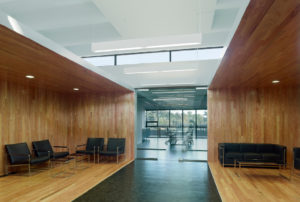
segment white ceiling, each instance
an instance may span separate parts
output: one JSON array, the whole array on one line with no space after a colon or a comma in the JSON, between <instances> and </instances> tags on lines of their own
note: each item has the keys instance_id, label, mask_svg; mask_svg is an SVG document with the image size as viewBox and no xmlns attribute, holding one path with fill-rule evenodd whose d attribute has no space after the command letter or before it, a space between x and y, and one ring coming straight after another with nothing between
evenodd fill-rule
<instances>
[{"instance_id":1,"label":"white ceiling","mask_svg":"<svg viewBox=\"0 0 300 202\"><path fill-rule=\"evenodd\" d=\"M149 38L154 37L162 37L174 35L184 35L201 33L202 37L202 43L198 47L228 46L228 45L250 0L137 0L28 0L24 1L18 0L0 0L0 10L11 16L20 22L69 50L79 56L93 56L97 54L91 51L91 44L94 43L124 40ZM209 60L205 61L166 63L165 64L131 65L113 67L99 67L99 73L105 71L116 76L120 83L125 83L134 88L149 86L159 86L159 84L169 85L186 84L195 86L200 85L209 85L218 67L220 60ZM124 69L137 68L141 68L150 70L154 68L162 70L171 66L175 69L193 68L197 68L196 72L178 72L158 74L128 75L124 74Z\"/></svg>"}]
</instances>

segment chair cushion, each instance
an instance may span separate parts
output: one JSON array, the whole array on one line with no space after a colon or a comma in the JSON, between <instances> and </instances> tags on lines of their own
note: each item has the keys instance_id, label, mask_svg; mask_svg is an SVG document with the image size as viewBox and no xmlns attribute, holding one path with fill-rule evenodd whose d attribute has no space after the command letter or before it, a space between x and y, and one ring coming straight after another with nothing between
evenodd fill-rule
<instances>
[{"instance_id":1,"label":"chair cushion","mask_svg":"<svg viewBox=\"0 0 300 202\"><path fill-rule=\"evenodd\" d=\"M257 144L242 144L240 145L241 151L242 152L249 152L256 153L257 151Z\"/></svg>"},{"instance_id":2,"label":"chair cushion","mask_svg":"<svg viewBox=\"0 0 300 202\"><path fill-rule=\"evenodd\" d=\"M37 157L30 160L30 164L36 164L45 162L49 160L49 157L47 156L40 156L42 157Z\"/></svg>"},{"instance_id":3,"label":"chair cushion","mask_svg":"<svg viewBox=\"0 0 300 202\"><path fill-rule=\"evenodd\" d=\"M112 152L117 152L117 147L118 149L119 154L120 154L124 153L125 149L125 138L109 138L108 140L107 151Z\"/></svg>"},{"instance_id":4,"label":"chair cushion","mask_svg":"<svg viewBox=\"0 0 300 202\"><path fill-rule=\"evenodd\" d=\"M48 152L50 151L50 155L52 156L53 154L53 150L51 145L48 139L47 140L35 141L32 142L32 143L36 156L40 157L41 156L48 156Z\"/></svg>"},{"instance_id":5,"label":"chair cushion","mask_svg":"<svg viewBox=\"0 0 300 202\"><path fill-rule=\"evenodd\" d=\"M248 152L246 153L244 153L244 157L245 161L249 160L247 161L256 160L261 160L262 159L262 155L258 153Z\"/></svg>"},{"instance_id":6,"label":"chair cushion","mask_svg":"<svg viewBox=\"0 0 300 202\"><path fill-rule=\"evenodd\" d=\"M300 148L294 148L293 151L294 151L294 155L295 157L299 157L300 159Z\"/></svg>"},{"instance_id":7,"label":"chair cushion","mask_svg":"<svg viewBox=\"0 0 300 202\"><path fill-rule=\"evenodd\" d=\"M53 156L54 159L63 158L69 155L69 152L55 152L54 151Z\"/></svg>"},{"instance_id":8,"label":"chair cushion","mask_svg":"<svg viewBox=\"0 0 300 202\"><path fill-rule=\"evenodd\" d=\"M225 154L225 158L230 159L243 160L243 153L237 152L229 152Z\"/></svg>"},{"instance_id":9,"label":"chair cushion","mask_svg":"<svg viewBox=\"0 0 300 202\"><path fill-rule=\"evenodd\" d=\"M5 145L6 150L8 154L10 161L11 164L19 164L28 163L28 155L30 155L30 151L26 143L19 143L17 144L13 144Z\"/></svg>"},{"instance_id":10,"label":"chair cushion","mask_svg":"<svg viewBox=\"0 0 300 202\"><path fill-rule=\"evenodd\" d=\"M225 152L240 152L240 144L238 143L226 143L224 144L225 148Z\"/></svg>"},{"instance_id":11,"label":"chair cushion","mask_svg":"<svg viewBox=\"0 0 300 202\"><path fill-rule=\"evenodd\" d=\"M280 155L275 153L262 153L263 159L265 161L277 161L281 160Z\"/></svg>"},{"instance_id":12,"label":"chair cushion","mask_svg":"<svg viewBox=\"0 0 300 202\"><path fill-rule=\"evenodd\" d=\"M88 138L86 146L86 150L89 151L93 151L95 146L96 152L98 149L98 147L100 147L100 151L104 150L103 149L104 143L104 138Z\"/></svg>"},{"instance_id":13,"label":"chair cushion","mask_svg":"<svg viewBox=\"0 0 300 202\"><path fill-rule=\"evenodd\" d=\"M257 152L262 153L273 153L274 151L274 145L270 144L258 144L257 148Z\"/></svg>"}]
</instances>

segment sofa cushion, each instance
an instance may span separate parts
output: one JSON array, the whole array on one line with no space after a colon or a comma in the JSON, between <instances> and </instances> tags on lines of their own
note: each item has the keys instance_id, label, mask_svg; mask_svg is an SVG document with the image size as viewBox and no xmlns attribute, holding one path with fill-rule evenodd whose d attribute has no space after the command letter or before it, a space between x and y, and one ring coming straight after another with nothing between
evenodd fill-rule
<instances>
[{"instance_id":1,"label":"sofa cushion","mask_svg":"<svg viewBox=\"0 0 300 202\"><path fill-rule=\"evenodd\" d=\"M254 160L261 160L262 159L262 155L260 153L246 152L248 153L244 153L244 157L245 161Z\"/></svg>"},{"instance_id":2,"label":"sofa cushion","mask_svg":"<svg viewBox=\"0 0 300 202\"><path fill-rule=\"evenodd\" d=\"M226 153L226 154L225 158L230 159L243 160L243 153L237 152L230 152Z\"/></svg>"},{"instance_id":3,"label":"sofa cushion","mask_svg":"<svg viewBox=\"0 0 300 202\"><path fill-rule=\"evenodd\" d=\"M223 146L225 146L225 152L240 152L240 144L238 143L227 143Z\"/></svg>"},{"instance_id":4,"label":"sofa cushion","mask_svg":"<svg viewBox=\"0 0 300 202\"><path fill-rule=\"evenodd\" d=\"M263 159L265 161L277 161L281 160L280 155L275 153L262 153Z\"/></svg>"},{"instance_id":5,"label":"sofa cushion","mask_svg":"<svg viewBox=\"0 0 300 202\"><path fill-rule=\"evenodd\" d=\"M241 144L240 149L241 147L241 152L251 152L256 153L257 151L257 144Z\"/></svg>"},{"instance_id":6,"label":"sofa cushion","mask_svg":"<svg viewBox=\"0 0 300 202\"><path fill-rule=\"evenodd\" d=\"M274 145L270 144L259 144L257 147L257 152L262 153L273 153L274 151Z\"/></svg>"}]
</instances>

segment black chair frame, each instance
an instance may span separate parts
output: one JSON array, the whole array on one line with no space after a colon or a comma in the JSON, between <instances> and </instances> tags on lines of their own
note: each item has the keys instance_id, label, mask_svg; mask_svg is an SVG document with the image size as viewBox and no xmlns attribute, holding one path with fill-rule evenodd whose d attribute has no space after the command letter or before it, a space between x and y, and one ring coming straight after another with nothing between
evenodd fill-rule
<instances>
[{"instance_id":1,"label":"black chair frame","mask_svg":"<svg viewBox=\"0 0 300 202\"><path fill-rule=\"evenodd\" d=\"M124 145L120 145L116 146L116 153L114 154L106 155L109 156L116 156L116 161L118 165L119 161L119 156L124 155L125 155L125 140L127 139L121 138L109 138L108 140L108 144L103 146L105 147L104 148L102 152L98 147L98 164L100 161L100 156L102 155L106 156L105 152L110 152L108 148L110 147L109 143L110 144L112 140L118 140L116 141L120 140L124 141Z\"/></svg>"},{"instance_id":2,"label":"black chair frame","mask_svg":"<svg viewBox=\"0 0 300 202\"><path fill-rule=\"evenodd\" d=\"M12 167L20 167L27 166L28 168L28 176L31 176L32 172L32 166L35 165L30 163L32 159L34 159L32 154L31 153L22 155L23 154L15 154L12 156L26 157L27 157L27 163L13 163L15 164L9 163L10 156L6 148L5 163L5 175L8 175L9 173L9 168ZM51 163L50 162L50 152L48 152L48 168L49 168ZM32 153L35 153L33 148ZM46 161L44 161L40 163L44 163ZM42 170L44 169L40 169L38 170Z\"/></svg>"}]
</instances>

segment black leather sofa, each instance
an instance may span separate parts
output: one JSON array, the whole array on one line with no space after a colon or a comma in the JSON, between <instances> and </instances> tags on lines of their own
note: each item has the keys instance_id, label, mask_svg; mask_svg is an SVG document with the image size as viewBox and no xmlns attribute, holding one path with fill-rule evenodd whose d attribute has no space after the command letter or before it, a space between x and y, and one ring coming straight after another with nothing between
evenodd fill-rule
<instances>
[{"instance_id":1,"label":"black leather sofa","mask_svg":"<svg viewBox=\"0 0 300 202\"><path fill-rule=\"evenodd\" d=\"M293 149L294 155L294 167L295 169L299 169L300 171L300 147L296 148Z\"/></svg>"},{"instance_id":2,"label":"black leather sofa","mask_svg":"<svg viewBox=\"0 0 300 202\"><path fill-rule=\"evenodd\" d=\"M235 160L239 161L256 162L269 162L281 164L286 164L286 147L281 145L273 144L264 144L244 143L219 143L218 148L219 153L218 155L220 163L224 166L229 165L233 166Z\"/></svg>"}]
</instances>

